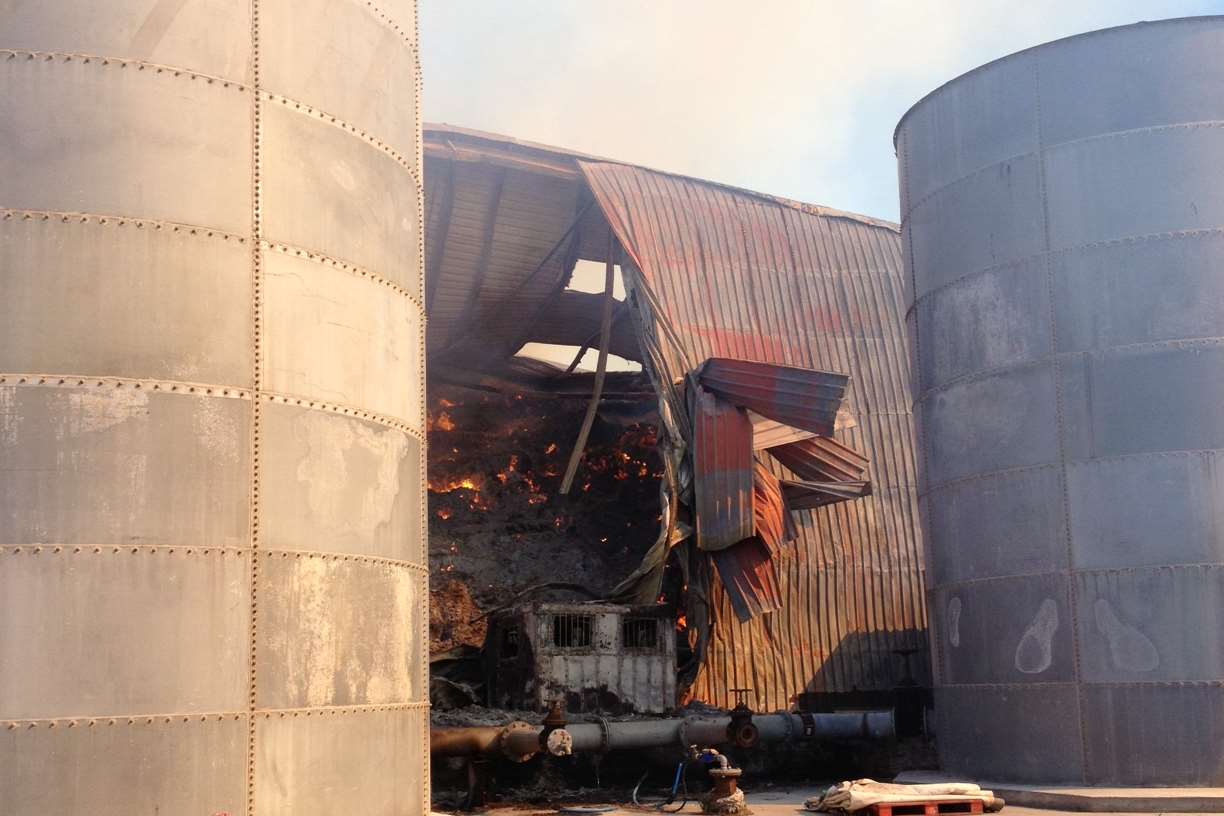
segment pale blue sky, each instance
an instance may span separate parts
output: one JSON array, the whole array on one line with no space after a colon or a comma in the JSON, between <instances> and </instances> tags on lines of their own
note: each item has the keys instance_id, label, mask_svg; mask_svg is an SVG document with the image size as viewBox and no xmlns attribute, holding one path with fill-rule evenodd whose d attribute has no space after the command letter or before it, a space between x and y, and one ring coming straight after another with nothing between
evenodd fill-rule
<instances>
[{"instance_id":1,"label":"pale blue sky","mask_svg":"<svg viewBox=\"0 0 1224 816\"><path fill-rule=\"evenodd\" d=\"M913 102L944 81L999 56L1058 37L1139 20L1224 12L1224 0L1084 0L946 0L939 2L884 0L844 3L791 0L585 0L420 0L425 118L519 137L895 220L898 211L895 160L890 137L897 120Z\"/></svg>"}]
</instances>

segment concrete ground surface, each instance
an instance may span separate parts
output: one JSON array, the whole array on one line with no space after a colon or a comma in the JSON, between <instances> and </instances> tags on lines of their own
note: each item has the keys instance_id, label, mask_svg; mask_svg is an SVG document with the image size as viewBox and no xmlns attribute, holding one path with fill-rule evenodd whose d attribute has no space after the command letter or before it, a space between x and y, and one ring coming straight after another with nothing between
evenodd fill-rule
<instances>
[{"instance_id":1,"label":"concrete ground surface","mask_svg":"<svg viewBox=\"0 0 1224 816\"><path fill-rule=\"evenodd\" d=\"M802 808L804 800L821 793L823 789L815 788L770 789L754 793L749 785L746 791L748 805L754 816L799 816L810 813ZM559 803L553 807L544 806L530 807L515 806L491 808L488 812L492 816L541 816L554 814L565 803ZM1007 805L1002 812L1007 816L1059 816L1063 814L1082 813L1082 810L1060 810ZM654 807L619 806L615 809L599 816L640 816L644 813L657 813ZM1144 813L1163 816L1180 816L1191 811L1169 811L1152 809L1140 811L1093 811L1103 815L1127 813ZM691 801L681 812L687 816L700 813L700 807ZM588 803L576 807L590 808L596 806ZM1193 812L1219 812L1198 810Z\"/></svg>"},{"instance_id":2,"label":"concrete ground surface","mask_svg":"<svg viewBox=\"0 0 1224 816\"><path fill-rule=\"evenodd\" d=\"M910 784L934 783L954 781L972 781L1018 807L1039 808L1046 812L1061 809L1073 812L1112 813L1174 813L1179 812L1202 813L1224 813L1224 788L1214 787L1107 787L1027 785L975 779L968 780L932 771L914 771L900 774L895 781Z\"/></svg>"}]
</instances>

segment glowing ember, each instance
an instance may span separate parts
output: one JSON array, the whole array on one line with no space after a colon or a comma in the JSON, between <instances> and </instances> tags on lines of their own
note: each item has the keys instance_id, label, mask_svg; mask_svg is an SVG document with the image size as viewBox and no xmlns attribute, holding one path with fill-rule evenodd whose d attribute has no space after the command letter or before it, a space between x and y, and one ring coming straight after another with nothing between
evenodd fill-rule
<instances>
[{"instance_id":1,"label":"glowing ember","mask_svg":"<svg viewBox=\"0 0 1224 816\"><path fill-rule=\"evenodd\" d=\"M430 492L443 494L462 489L477 491L481 490L479 484L471 477L465 477L461 478L454 478L447 480L430 480L428 487Z\"/></svg>"},{"instance_id":2,"label":"glowing ember","mask_svg":"<svg viewBox=\"0 0 1224 816\"><path fill-rule=\"evenodd\" d=\"M437 510L436 514L439 519L446 520L451 518L453 514L452 509L443 507Z\"/></svg>"},{"instance_id":3,"label":"glowing ember","mask_svg":"<svg viewBox=\"0 0 1224 816\"><path fill-rule=\"evenodd\" d=\"M676 620L676 631L684 631L687 627L687 622L685 613L680 613Z\"/></svg>"},{"instance_id":4,"label":"glowing ember","mask_svg":"<svg viewBox=\"0 0 1224 816\"><path fill-rule=\"evenodd\" d=\"M557 451L557 447L556 443L550 443L544 451L545 455L551 455Z\"/></svg>"},{"instance_id":5,"label":"glowing ember","mask_svg":"<svg viewBox=\"0 0 1224 816\"><path fill-rule=\"evenodd\" d=\"M453 431L456 427L447 412L443 411L435 416L429 418L426 429L431 431L436 430L448 432Z\"/></svg>"}]
</instances>

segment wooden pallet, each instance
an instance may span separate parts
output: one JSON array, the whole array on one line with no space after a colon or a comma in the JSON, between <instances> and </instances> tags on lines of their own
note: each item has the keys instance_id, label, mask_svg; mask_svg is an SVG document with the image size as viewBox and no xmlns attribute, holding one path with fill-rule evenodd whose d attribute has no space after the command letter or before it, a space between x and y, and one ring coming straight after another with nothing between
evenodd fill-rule
<instances>
[{"instance_id":1,"label":"wooden pallet","mask_svg":"<svg viewBox=\"0 0 1224 816\"><path fill-rule=\"evenodd\" d=\"M979 800L948 800L930 799L910 802L886 802L878 803L867 808L866 813L870 816L950 816L964 814L983 814L983 803Z\"/></svg>"}]
</instances>

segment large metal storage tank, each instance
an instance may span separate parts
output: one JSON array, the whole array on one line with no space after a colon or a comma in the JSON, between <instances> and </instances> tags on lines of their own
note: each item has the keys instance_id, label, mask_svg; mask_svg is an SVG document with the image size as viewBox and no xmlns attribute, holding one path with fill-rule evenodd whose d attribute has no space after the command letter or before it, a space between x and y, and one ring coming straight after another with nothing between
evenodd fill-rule
<instances>
[{"instance_id":1,"label":"large metal storage tank","mask_svg":"<svg viewBox=\"0 0 1224 816\"><path fill-rule=\"evenodd\" d=\"M998 779L1127 784L1224 784L1224 286L1224 17L1136 24L1065 39L1006 57L955 79L920 101L902 120L897 133L905 248L913 286L909 313L921 455L940 751L948 769Z\"/></svg>"},{"instance_id":2,"label":"large metal storage tank","mask_svg":"<svg viewBox=\"0 0 1224 816\"><path fill-rule=\"evenodd\" d=\"M427 811L426 559L423 502L423 383L420 162L415 7L412 0L0 0L0 721L0 812L7 814L419 814Z\"/></svg>"}]
</instances>

